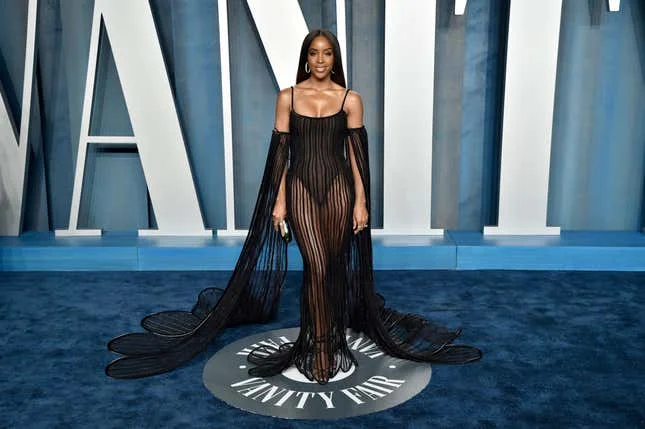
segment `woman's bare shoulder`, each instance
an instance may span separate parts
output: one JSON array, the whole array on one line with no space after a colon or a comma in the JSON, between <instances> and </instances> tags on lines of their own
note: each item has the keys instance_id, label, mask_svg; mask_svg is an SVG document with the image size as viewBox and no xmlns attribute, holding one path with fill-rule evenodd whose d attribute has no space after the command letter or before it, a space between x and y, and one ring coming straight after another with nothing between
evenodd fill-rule
<instances>
[{"instance_id":1,"label":"woman's bare shoulder","mask_svg":"<svg viewBox=\"0 0 645 429\"><path fill-rule=\"evenodd\" d=\"M350 103L360 103L362 102L362 98L359 92L356 91L352 89L350 89L347 96L347 100L346 101Z\"/></svg>"},{"instance_id":2,"label":"woman's bare shoulder","mask_svg":"<svg viewBox=\"0 0 645 429\"><path fill-rule=\"evenodd\" d=\"M277 96L277 100L276 103L278 106L287 107L290 105L291 89L291 87L287 87L280 90Z\"/></svg>"},{"instance_id":3,"label":"woman's bare shoulder","mask_svg":"<svg viewBox=\"0 0 645 429\"><path fill-rule=\"evenodd\" d=\"M348 93L346 98L345 105L347 107L347 111L355 111L357 110L362 112L363 106L362 98L360 94L356 91L350 89Z\"/></svg>"}]
</instances>

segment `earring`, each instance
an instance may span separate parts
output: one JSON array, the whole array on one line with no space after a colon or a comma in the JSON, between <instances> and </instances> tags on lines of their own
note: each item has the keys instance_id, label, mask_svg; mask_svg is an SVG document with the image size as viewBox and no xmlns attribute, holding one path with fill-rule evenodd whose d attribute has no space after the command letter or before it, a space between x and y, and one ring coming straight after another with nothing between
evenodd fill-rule
<instances>
[{"instance_id":1,"label":"earring","mask_svg":"<svg viewBox=\"0 0 645 429\"><path fill-rule=\"evenodd\" d=\"M307 62L306 61L304 68L306 73L310 73L310 69Z\"/></svg>"}]
</instances>

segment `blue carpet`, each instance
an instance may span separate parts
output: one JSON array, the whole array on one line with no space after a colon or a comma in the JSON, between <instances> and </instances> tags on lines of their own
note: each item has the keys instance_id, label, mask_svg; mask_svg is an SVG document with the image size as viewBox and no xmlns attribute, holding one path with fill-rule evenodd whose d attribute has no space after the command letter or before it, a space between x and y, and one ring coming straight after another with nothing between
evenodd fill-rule
<instances>
[{"instance_id":1,"label":"blue carpet","mask_svg":"<svg viewBox=\"0 0 645 429\"><path fill-rule=\"evenodd\" d=\"M408 402L387 411L349 419L323 422L283 420L250 414L231 407L211 396L201 381L203 366L216 349L241 337L266 330L297 326L300 272L289 272L278 320L270 325L238 327L225 332L207 352L173 373L140 380L112 380L103 374L104 365L114 357L104 346L111 337L137 328L142 315L163 309L190 308L197 293L202 287L227 284L228 272L178 272L0 273L0 427L17 428L122 428L201 427L368 428L484 428L493 427L532 428L613 427L622 428L645 427L645 273L580 272L466 271L377 271L377 288L394 308L426 315L454 326L465 328L460 341L482 347L484 360L467 366L433 366L433 377L425 390Z\"/></svg>"}]
</instances>

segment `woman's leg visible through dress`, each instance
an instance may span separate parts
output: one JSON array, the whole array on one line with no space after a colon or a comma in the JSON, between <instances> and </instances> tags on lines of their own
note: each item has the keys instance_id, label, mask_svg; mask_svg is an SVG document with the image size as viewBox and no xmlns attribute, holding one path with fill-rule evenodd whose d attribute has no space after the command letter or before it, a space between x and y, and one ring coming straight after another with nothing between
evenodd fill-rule
<instances>
[{"instance_id":1,"label":"woman's leg visible through dress","mask_svg":"<svg viewBox=\"0 0 645 429\"><path fill-rule=\"evenodd\" d=\"M318 381L325 382L332 375L336 373L338 364L335 360L339 345L343 343L345 332L344 296L345 288L345 273L342 264L343 249L346 249L351 229L351 193L347 181L341 173L334 180L321 205L298 177L293 177L290 189L290 216L295 237L303 258L304 268L303 290L301 294L301 329L300 338L304 361L302 362L305 372L312 371L309 375Z\"/></svg>"},{"instance_id":2,"label":"woman's leg visible through dress","mask_svg":"<svg viewBox=\"0 0 645 429\"><path fill-rule=\"evenodd\" d=\"M350 369L353 359L346 343L345 332L349 319L347 304L347 263L351 234L351 226L353 207L353 195L351 185L344 174L338 174L333 180L327 192L321 208L321 222L327 250L330 263L327 270L326 286L333 317L332 328L328 334L329 357L331 363L329 367L331 376L335 375L340 367L345 371Z\"/></svg>"},{"instance_id":3,"label":"woman's leg visible through dress","mask_svg":"<svg viewBox=\"0 0 645 429\"><path fill-rule=\"evenodd\" d=\"M319 381L326 381L329 360L328 353L329 349L325 347L332 318L327 292L325 287L328 264L328 253L325 248L324 235L320 218L320 207L314 196L309 191L303 182L297 177L293 177L291 184L289 215L292 222L292 228L302 256L304 268L303 289L301 293L301 329L299 337L302 356L298 356L301 361L302 368L308 377L312 377Z\"/></svg>"}]
</instances>

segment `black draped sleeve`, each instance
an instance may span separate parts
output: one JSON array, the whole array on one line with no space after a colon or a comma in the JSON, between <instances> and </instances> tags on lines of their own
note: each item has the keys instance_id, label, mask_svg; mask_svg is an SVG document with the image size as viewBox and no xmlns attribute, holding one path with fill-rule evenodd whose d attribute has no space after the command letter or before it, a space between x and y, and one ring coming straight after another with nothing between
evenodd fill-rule
<instances>
[{"instance_id":1,"label":"black draped sleeve","mask_svg":"<svg viewBox=\"0 0 645 429\"><path fill-rule=\"evenodd\" d=\"M287 245L273 227L271 215L276 199L282 174L288 163L290 134L273 129L263 175L248 232L232 275L225 289L207 288L201 291L191 311L163 311L146 316L141 323L146 332L128 333L115 338L108 343L108 349L124 356L111 362L106 368L106 375L117 378L139 378L167 372L188 361L200 352L227 326L244 323L257 323L270 320L276 313L280 293L285 279L287 267Z\"/></svg>"},{"instance_id":2,"label":"black draped sleeve","mask_svg":"<svg viewBox=\"0 0 645 429\"><path fill-rule=\"evenodd\" d=\"M349 300L349 327L365 333L388 355L414 361L450 363L467 363L481 359L482 353L478 348L466 345L456 345L451 343L460 334L461 329L452 330L419 315L400 312L385 306L385 299L374 290L372 246L370 226L353 236L349 252L348 271L350 277L348 294ZM371 213L371 199L368 137L366 129L362 127L348 129L347 141L351 146L364 189L368 214Z\"/></svg>"}]
</instances>

